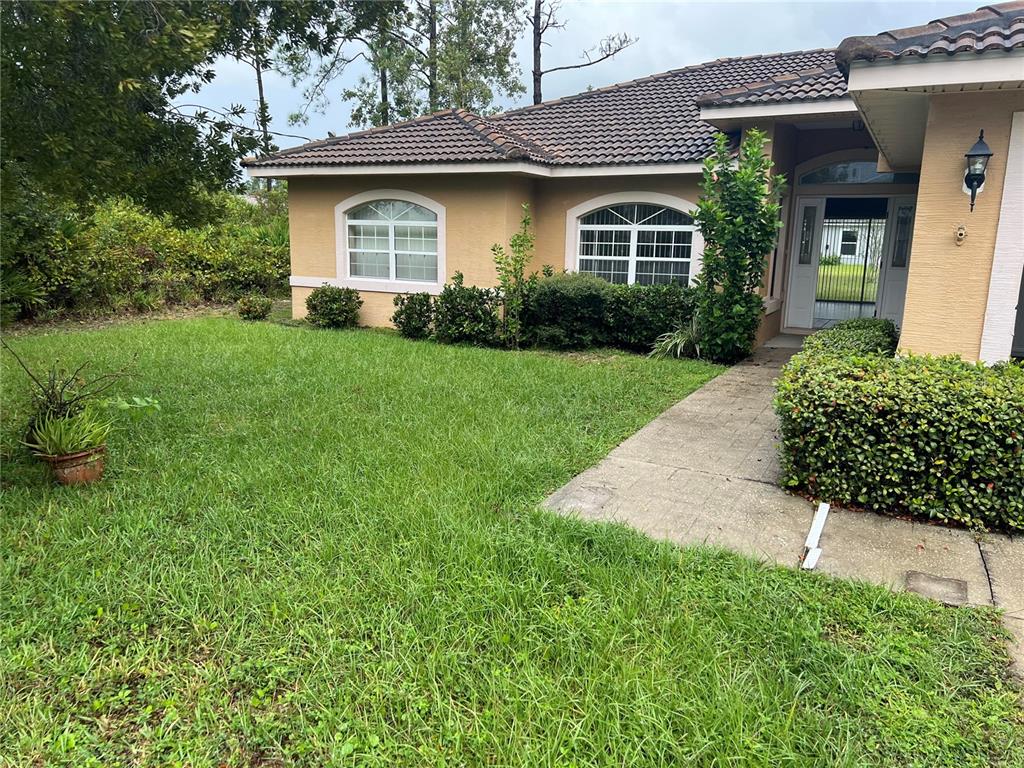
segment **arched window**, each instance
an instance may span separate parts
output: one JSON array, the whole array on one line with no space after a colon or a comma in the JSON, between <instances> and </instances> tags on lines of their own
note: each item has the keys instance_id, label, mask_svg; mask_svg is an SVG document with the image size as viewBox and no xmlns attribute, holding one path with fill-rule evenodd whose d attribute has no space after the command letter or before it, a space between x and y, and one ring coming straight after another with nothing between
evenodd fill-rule
<instances>
[{"instance_id":1,"label":"arched window","mask_svg":"<svg viewBox=\"0 0 1024 768\"><path fill-rule=\"evenodd\" d=\"M577 271L596 275L614 283L664 284L676 282L687 285L692 274L695 226L693 218L686 213L664 205L631 202L611 205L589 212L578 219Z\"/></svg>"},{"instance_id":2,"label":"arched window","mask_svg":"<svg viewBox=\"0 0 1024 768\"><path fill-rule=\"evenodd\" d=\"M360 204L345 211L348 263L348 273L351 278L424 283L437 283L439 278L438 257L438 214L424 206L409 201L394 199L377 199Z\"/></svg>"},{"instance_id":3,"label":"arched window","mask_svg":"<svg viewBox=\"0 0 1024 768\"><path fill-rule=\"evenodd\" d=\"M799 179L799 183L805 185L832 184L917 184L919 180L919 175L915 173L878 172L877 167L877 161L846 160L825 165L803 174Z\"/></svg>"}]
</instances>

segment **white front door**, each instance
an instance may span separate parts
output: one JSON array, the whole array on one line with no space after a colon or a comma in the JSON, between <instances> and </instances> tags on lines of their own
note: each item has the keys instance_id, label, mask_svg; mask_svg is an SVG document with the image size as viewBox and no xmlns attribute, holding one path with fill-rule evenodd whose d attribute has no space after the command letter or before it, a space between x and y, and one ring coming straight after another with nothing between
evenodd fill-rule
<instances>
[{"instance_id":1,"label":"white front door","mask_svg":"<svg viewBox=\"0 0 1024 768\"><path fill-rule=\"evenodd\" d=\"M800 197L797 202L797 207L791 252L791 266L786 301L785 326L793 328L813 329L820 244L825 210L825 197Z\"/></svg>"},{"instance_id":2,"label":"white front door","mask_svg":"<svg viewBox=\"0 0 1024 768\"><path fill-rule=\"evenodd\" d=\"M916 200L914 197L895 197L890 199L889 208L889 227L887 233L876 316L891 320L899 326L902 322L908 278Z\"/></svg>"}]
</instances>

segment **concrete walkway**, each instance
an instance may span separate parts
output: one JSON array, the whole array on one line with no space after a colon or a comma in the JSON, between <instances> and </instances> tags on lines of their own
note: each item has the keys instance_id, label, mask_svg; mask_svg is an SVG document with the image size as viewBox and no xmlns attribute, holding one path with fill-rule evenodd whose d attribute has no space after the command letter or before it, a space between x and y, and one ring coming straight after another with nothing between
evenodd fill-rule
<instances>
[{"instance_id":1,"label":"concrete walkway","mask_svg":"<svg viewBox=\"0 0 1024 768\"><path fill-rule=\"evenodd\" d=\"M738 364L669 409L613 450L606 458L554 493L545 503L553 510L594 520L625 522L649 535L683 544L711 544L796 568L815 508L811 503L787 493L778 486L777 420L772 409L773 381L794 350L792 342L781 340L760 350L748 361ZM816 570L839 576L881 584L894 589L909 589L950 604L997 605L1005 610L1005 623L1017 639L1011 651L1021 672L1024 665L1024 537L984 536L871 514L832 509L820 541L823 551Z\"/></svg>"}]
</instances>

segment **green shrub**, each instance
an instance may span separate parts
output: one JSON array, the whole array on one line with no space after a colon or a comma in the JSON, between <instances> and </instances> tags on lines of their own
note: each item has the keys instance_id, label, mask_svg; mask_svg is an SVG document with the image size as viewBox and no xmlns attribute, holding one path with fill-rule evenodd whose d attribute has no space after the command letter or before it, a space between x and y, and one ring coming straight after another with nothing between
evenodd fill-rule
<instances>
[{"instance_id":1,"label":"green shrub","mask_svg":"<svg viewBox=\"0 0 1024 768\"><path fill-rule=\"evenodd\" d=\"M875 354L857 355L821 354L813 350L796 355L782 371L774 404L781 421L784 482L824 500L889 513L908 513L978 528L1024 531L1024 370L1017 363L990 367L953 358L909 356L896 359Z\"/></svg>"},{"instance_id":2,"label":"green shrub","mask_svg":"<svg viewBox=\"0 0 1024 768\"><path fill-rule=\"evenodd\" d=\"M700 355L710 360L729 363L743 359L750 354L763 313L763 301L757 290L762 287L767 255L775 246L781 222L779 196L785 182L784 176L771 176L771 157L763 151L768 137L763 131L752 129L744 133L738 155L728 137L720 133L716 135L713 153L705 160L701 194L696 217L704 242L701 272L696 287L695 306Z\"/></svg>"},{"instance_id":3,"label":"green shrub","mask_svg":"<svg viewBox=\"0 0 1024 768\"><path fill-rule=\"evenodd\" d=\"M344 328L357 326L359 310L363 303L356 289L325 285L313 290L306 300L307 315L306 320L313 326L323 328Z\"/></svg>"},{"instance_id":4,"label":"green shrub","mask_svg":"<svg viewBox=\"0 0 1024 768\"><path fill-rule=\"evenodd\" d=\"M434 310L432 296L426 292L394 296L395 311L391 319L396 328L402 336L413 339L424 339L430 336L432 331Z\"/></svg>"},{"instance_id":5,"label":"green shrub","mask_svg":"<svg viewBox=\"0 0 1024 768\"><path fill-rule=\"evenodd\" d=\"M527 275L526 267L533 258L535 239L531 229L531 219L528 203L523 203L519 230L511 236L508 251L500 244L493 244L491 250L498 279L498 293L500 304L499 338L506 347L518 349L523 339L523 316L531 293L536 282L536 275Z\"/></svg>"},{"instance_id":6,"label":"green shrub","mask_svg":"<svg viewBox=\"0 0 1024 768\"><path fill-rule=\"evenodd\" d=\"M606 323L609 344L634 351L649 351L658 338L688 324L692 315L693 291L687 287L674 283L666 285L610 285L606 296Z\"/></svg>"},{"instance_id":7,"label":"green shrub","mask_svg":"<svg viewBox=\"0 0 1024 768\"><path fill-rule=\"evenodd\" d=\"M527 340L534 345L559 349L579 349L604 345L608 339L605 316L611 284L599 277L582 273L563 273L539 279L531 292L525 314L524 330Z\"/></svg>"},{"instance_id":8,"label":"green shrub","mask_svg":"<svg viewBox=\"0 0 1024 768\"><path fill-rule=\"evenodd\" d=\"M462 273L456 273L451 283L446 285L434 301L434 337L442 343L465 343L477 346L493 346L498 343L499 325L498 317L499 295L495 289L466 286Z\"/></svg>"},{"instance_id":9,"label":"green shrub","mask_svg":"<svg viewBox=\"0 0 1024 768\"><path fill-rule=\"evenodd\" d=\"M201 204L221 220L203 227L181 228L168 216L155 216L127 199L106 199L85 212L16 184L10 196L5 189L0 267L13 277L2 294L4 320L47 312L107 312L129 309L146 310L177 303L194 303L204 300L233 300L248 293L280 294L286 290L289 267L287 215L280 212L278 203L254 203L224 192Z\"/></svg>"},{"instance_id":10,"label":"green shrub","mask_svg":"<svg viewBox=\"0 0 1024 768\"><path fill-rule=\"evenodd\" d=\"M812 335L805 339L802 351L813 354L829 354L852 355L881 354L891 357L896 351L899 335L893 321L871 318L864 318L846 321Z\"/></svg>"},{"instance_id":11,"label":"green shrub","mask_svg":"<svg viewBox=\"0 0 1024 768\"><path fill-rule=\"evenodd\" d=\"M268 297L256 294L244 296L238 301L237 308L238 314L243 320L252 321L262 321L269 317L273 304L272 300Z\"/></svg>"}]
</instances>

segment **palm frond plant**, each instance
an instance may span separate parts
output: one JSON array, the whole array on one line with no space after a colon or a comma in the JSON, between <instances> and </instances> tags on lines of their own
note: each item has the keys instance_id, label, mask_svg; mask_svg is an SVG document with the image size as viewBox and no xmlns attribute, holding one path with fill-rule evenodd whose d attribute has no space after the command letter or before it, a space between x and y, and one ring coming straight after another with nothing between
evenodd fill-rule
<instances>
[{"instance_id":1,"label":"palm frond plant","mask_svg":"<svg viewBox=\"0 0 1024 768\"><path fill-rule=\"evenodd\" d=\"M32 428L29 438L25 443L35 456L43 458L60 457L93 450L105 445L107 439L113 427L112 422L98 418L88 408L71 417L59 417L53 416L42 419Z\"/></svg>"},{"instance_id":2,"label":"palm frond plant","mask_svg":"<svg viewBox=\"0 0 1024 768\"><path fill-rule=\"evenodd\" d=\"M49 464L56 480L63 485L76 485L94 482L101 478L105 467L106 441L113 427L112 423L97 416L87 408L72 416L47 416L36 421L25 444L35 456Z\"/></svg>"}]
</instances>

